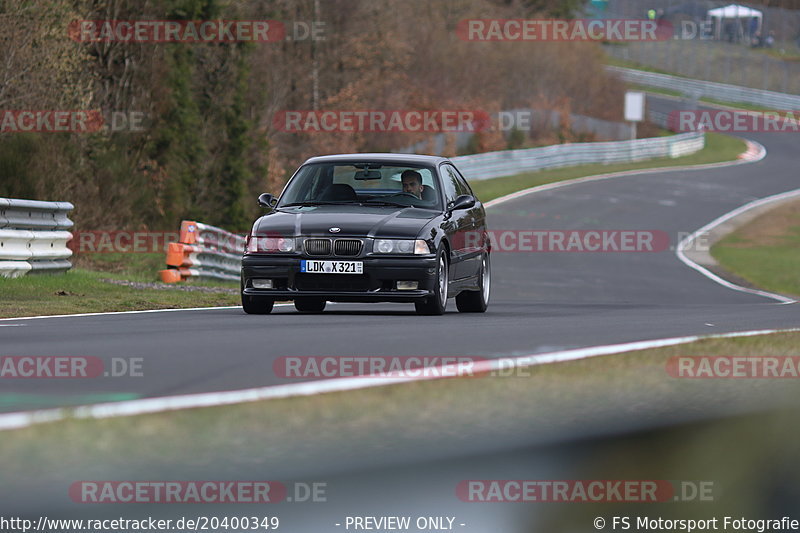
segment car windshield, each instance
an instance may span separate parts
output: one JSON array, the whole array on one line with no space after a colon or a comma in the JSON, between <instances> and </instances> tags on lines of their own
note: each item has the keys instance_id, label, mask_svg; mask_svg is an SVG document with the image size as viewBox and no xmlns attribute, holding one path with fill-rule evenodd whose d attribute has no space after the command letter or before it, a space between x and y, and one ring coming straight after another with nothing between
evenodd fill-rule
<instances>
[{"instance_id":1,"label":"car windshield","mask_svg":"<svg viewBox=\"0 0 800 533\"><path fill-rule=\"evenodd\" d=\"M433 168L417 165L371 162L351 162L349 163L318 163L303 166L287 186L281 198L277 208L303 205L356 204L389 207L411 207L429 209L442 209ZM407 187L410 192L404 192L403 181L413 183Z\"/></svg>"}]
</instances>

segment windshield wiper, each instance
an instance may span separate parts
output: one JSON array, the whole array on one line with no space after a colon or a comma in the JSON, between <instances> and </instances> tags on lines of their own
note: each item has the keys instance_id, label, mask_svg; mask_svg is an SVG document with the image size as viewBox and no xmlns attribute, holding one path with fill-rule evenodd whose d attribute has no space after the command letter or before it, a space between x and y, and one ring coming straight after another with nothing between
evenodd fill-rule
<instances>
[{"instance_id":1,"label":"windshield wiper","mask_svg":"<svg viewBox=\"0 0 800 533\"><path fill-rule=\"evenodd\" d=\"M396 203L394 202L390 202L379 200L369 200L365 202L364 201L364 205L379 205L383 206L404 207L416 207L413 205Z\"/></svg>"},{"instance_id":2,"label":"windshield wiper","mask_svg":"<svg viewBox=\"0 0 800 533\"><path fill-rule=\"evenodd\" d=\"M378 206L407 207L415 207L412 205L383 201L374 201L370 200L365 202L355 201L343 201L339 202L331 201L314 201L294 202L278 206L279 208L312 206L327 205L358 205L363 206L367 205Z\"/></svg>"}]
</instances>

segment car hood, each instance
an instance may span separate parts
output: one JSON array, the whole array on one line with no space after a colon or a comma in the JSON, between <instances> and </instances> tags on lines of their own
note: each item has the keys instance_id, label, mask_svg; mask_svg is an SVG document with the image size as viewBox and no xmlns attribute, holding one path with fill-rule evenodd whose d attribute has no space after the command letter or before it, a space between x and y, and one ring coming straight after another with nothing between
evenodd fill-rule
<instances>
[{"instance_id":1,"label":"car hood","mask_svg":"<svg viewBox=\"0 0 800 533\"><path fill-rule=\"evenodd\" d=\"M257 235L262 236L274 235L289 236L311 235L404 238L415 238L426 224L433 218L437 216L437 212L418 208L398 208L342 205L328 206L296 207L286 208L265 215L258 220L254 227ZM330 232L330 228L340 228L337 233Z\"/></svg>"}]
</instances>

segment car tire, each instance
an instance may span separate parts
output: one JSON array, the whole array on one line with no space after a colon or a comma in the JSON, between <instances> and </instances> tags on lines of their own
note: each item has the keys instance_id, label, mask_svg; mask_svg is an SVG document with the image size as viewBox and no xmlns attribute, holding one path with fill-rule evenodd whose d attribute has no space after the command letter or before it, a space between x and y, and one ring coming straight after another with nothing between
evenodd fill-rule
<instances>
[{"instance_id":1,"label":"car tire","mask_svg":"<svg viewBox=\"0 0 800 533\"><path fill-rule=\"evenodd\" d=\"M295 299L294 304L297 311L303 313L313 314L322 313L326 306L326 300L321 298L307 297L305 298L301 298Z\"/></svg>"},{"instance_id":2,"label":"car tire","mask_svg":"<svg viewBox=\"0 0 800 533\"><path fill-rule=\"evenodd\" d=\"M246 314L259 314L257 315L269 314L273 309L274 303L274 299L260 296L249 296L242 293L241 300L243 309Z\"/></svg>"},{"instance_id":3,"label":"car tire","mask_svg":"<svg viewBox=\"0 0 800 533\"><path fill-rule=\"evenodd\" d=\"M446 312L448 283L449 279L448 262L444 248L440 248L437 258L437 267L433 294L423 301L415 302L415 307L418 314L427 315L442 315Z\"/></svg>"},{"instance_id":4,"label":"car tire","mask_svg":"<svg viewBox=\"0 0 800 533\"><path fill-rule=\"evenodd\" d=\"M480 290L476 291L465 291L456 296L456 305L459 312L470 313L482 313L487 310L490 293L491 281L490 255L485 253L482 259L479 282Z\"/></svg>"}]
</instances>

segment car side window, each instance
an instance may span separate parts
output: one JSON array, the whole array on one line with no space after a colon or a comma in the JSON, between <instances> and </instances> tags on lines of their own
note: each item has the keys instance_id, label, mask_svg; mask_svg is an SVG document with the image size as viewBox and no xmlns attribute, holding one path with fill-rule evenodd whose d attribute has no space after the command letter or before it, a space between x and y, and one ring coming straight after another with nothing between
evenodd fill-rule
<instances>
[{"instance_id":1,"label":"car side window","mask_svg":"<svg viewBox=\"0 0 800 533\"><path fill-rule=\"evenodd\" d=\"M465 194L475 196L471 188L466 180L456 168L448 165L453 171L456 177L458 195Z\"/></svg>"},{"instance_id":2,"label":"car side window","mask_svg":"<svg viewBox=\"0 0 800 533\"><path fill-rule=\"evenodd\" d=\"M464 178L453 165L443 165L447 170L448 175L455 186L456 190L456 198L463 194L467 194L472 195L472 191Z\"/></svg>"},{"instance_id":3,"label":"car side window","mask_svg":"<svg viewBox=\"0 0 800 533\"><path fill-rule=\"evenodd\" d=\"M456 199L459 194L459 187L456 174L453 168L450 165L444 164L440 166L440 171L445 201L448 204Z\"/></svg>"}]
</instances>

